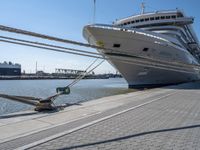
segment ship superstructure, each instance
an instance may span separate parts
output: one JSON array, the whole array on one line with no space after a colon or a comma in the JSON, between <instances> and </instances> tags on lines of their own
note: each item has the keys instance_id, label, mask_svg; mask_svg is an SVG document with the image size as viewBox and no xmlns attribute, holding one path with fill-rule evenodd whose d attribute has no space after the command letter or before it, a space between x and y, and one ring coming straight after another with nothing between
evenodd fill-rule
<instances>
[{"instance_id":1,"label":"ship superstructure","mask_svg":"<svg viewBox=\"0 0 200 150\"><path fill-rule=\"evenodd\" d=\"M166 35L165 38L177 46L181 47L182 48L186 48L190 53L194 55L195 59L196 57L199 62L200 58L200 55L199 42L197 37L191 25L194 21L194 17L188 17L181 11L178 10L174 11L158 11L154 13L148 13L134 16L119 20L114 23L115 27L116 26L131 28L139 28L146 31L150 31L155 33L159 33L163 35Z\"/></svg>"}]
</instances>

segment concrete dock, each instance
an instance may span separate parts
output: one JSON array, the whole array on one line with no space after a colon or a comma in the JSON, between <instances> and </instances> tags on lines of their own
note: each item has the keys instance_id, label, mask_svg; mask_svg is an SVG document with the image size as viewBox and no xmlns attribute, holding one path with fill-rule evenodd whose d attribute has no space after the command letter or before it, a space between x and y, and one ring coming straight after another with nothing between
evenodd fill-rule
<instances>
[{"instance_id":1,"label":"concrete dock","mask_svg":"<svg viewBox=\"0 0 200 150\"><path fill-rule=\"evenodd\" d=\"M29 111L6 115L0 117L0 150L17 149L39 149L37 150L46 149L123 149L153 149L151 150L160 149L193 149L195 150L200 149L200 82L192 82L194 83L189 83L141 91L120 95L112 96L86 102L81 104L68 107L61 111L49 113L40 113Z\"/></svg>"}]
</instances>

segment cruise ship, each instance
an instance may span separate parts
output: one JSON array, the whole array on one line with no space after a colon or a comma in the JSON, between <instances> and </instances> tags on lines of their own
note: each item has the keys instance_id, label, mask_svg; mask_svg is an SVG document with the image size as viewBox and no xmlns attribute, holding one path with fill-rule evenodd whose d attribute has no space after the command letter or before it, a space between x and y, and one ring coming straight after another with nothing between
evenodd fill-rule
<instances>
[{"instance_id":1,"label":"cruise ship","mask_svg":"<svg viewBox=\"0 0 200 150\"><path fill-rule=\"evenodd\" d=\"M0 63L0 76L17 76L21 75L21 65L19 64L14 64L11 62L2 62L4 63Z\"/></svg>"},{"instance_id":2,"label":"cruise ship","mask_svg":"<svg viewBox=\"0 0 200 150\"><path fill-rule=\"evenodd\" d=\"M184 72L174 69L165 69L152 66L148 66L137 64L129 63L125 61L120 61L115 57L122 57L130 59L136 59L132 56L139 56L167 62L173 62L188 65L199 65L200 61L200 48L198 39L193 29L192 25L195 18L187 16L182 10L176 9L174 10L167 10L145 13L144 9L141 14L132 16L117 20L110 25L104 24L94 24L85 26L83 30L83 36L90 44L103 47L103 49L98 49L99 52L109 58L109 62L120 72L128 83L129 88L140 88L161 86L192 81L200 79L200 71L191 67L191 72ZM106 49L113 49L111 51Z\"/></svg>"}]
</instances>

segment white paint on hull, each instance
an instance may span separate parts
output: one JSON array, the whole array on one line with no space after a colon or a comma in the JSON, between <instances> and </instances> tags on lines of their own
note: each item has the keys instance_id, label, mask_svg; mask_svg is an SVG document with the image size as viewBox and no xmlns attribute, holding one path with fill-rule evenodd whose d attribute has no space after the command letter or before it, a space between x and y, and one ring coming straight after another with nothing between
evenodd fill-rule
<instances>
[{"instance_id":1,"label":"white paint on hull","mask_svg":"<svg viewBox=\"0 0 200 150\"><path fill-rule=\"evenodd\" d=\"M165 39L163 35L156 33L136 29L137 31L130 32L122 30L117 30L105 28L100 28L93 26L86 26L83 33L85 38L87 39L89 43L94 44L99 41L103 43L104 47L108 48L117 49L131 55L135 55L172 62L179 62L187 64L198 64L195 58L186 50L173 44L173 43L169 42L167 38ZM156 68L142 66L135 64L130 64L123 62L110 58L110 62L124 77L130 86L138 85L139 86L145 85L168 84L184 82L200 79L199 72L194 71L193 73L186 73L160 69ZM114 48L112 44L120 44L120 48ZM149 49L147 51L143 51L144 47ZM106 53L105 49L104 51L98 51L101 53Z\"/></svg>"}]
</instances>

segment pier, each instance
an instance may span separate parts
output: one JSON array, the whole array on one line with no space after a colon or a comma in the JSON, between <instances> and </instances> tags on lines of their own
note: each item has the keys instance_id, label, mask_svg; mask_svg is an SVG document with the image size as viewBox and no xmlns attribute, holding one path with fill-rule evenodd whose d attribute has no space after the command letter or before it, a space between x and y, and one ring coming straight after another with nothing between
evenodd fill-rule
<instances>
[{"instance_id":1,"label":"pier","mask_svg":"<svg viewBox=\"0 0 200 150\"><path fill-rule=\"evenodd\" d=\"M45 112L41 113L32 111L28 111L5 115L0 117L0 150L17 149L100 149L183 149L200 149L200 90L200 82L192 82L189 83L139 91L125 94L106 97L70 106L61 111L55 112Z\"/></svg>"},{"instance_id":2,"label":"pier","mask_svg":"<svg viewBox=\"0 0 200 150\"><path fill-rule=\"evenodd\" d=\"M198 26L199 11L198 2L175 1L171 2L155 1L148 2L127 0L116 3L112 1L99 1L95 0L85 1L71 1L46 1L23 0L19 1L2 1L0 6L1 10L0 39L2 55L0 59L0 150L66 150L173 150L200 150L200 43L199 39L200 31L195 31ZM141 12L136 8L141 4Z\"/></svg>"}]
</instances>

